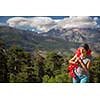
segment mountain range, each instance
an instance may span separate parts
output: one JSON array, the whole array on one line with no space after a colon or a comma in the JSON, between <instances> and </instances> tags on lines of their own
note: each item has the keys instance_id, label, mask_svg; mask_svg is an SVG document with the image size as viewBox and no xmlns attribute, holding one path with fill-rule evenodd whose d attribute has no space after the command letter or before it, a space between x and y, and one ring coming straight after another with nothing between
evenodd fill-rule
<instances>
[{"instance_id":1,"label":"mountain range","mask_svg":"<svg viewBox=\"0 0 100 100\"><path fill-rule=\"evenodd\" d=\"M47 32L43 32L39 34L40 33L30 31L28 30L22 30L14 28L7 26L0 26L0 37L4 42L6 46L6 47L10 47L12 45L16 45L21 47L27 51L33 51L37 49L45 50L49 51L47 50L54 50L63 51L74 52L76 48L78 48L80 44L84 43L88 43L93 51L97 53L100 53L100 28L80 28L76 27L68 29L64 28L66 29L58 28L54 28L50 30Z\"/></svg>"}]
</instances>

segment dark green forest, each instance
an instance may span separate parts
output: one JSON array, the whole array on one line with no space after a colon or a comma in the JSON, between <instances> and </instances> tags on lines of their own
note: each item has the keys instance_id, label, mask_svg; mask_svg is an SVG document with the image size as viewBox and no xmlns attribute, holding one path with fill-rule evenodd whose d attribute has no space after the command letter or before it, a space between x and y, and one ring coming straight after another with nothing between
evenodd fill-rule
<instances>
[{"instance_id":1,"label":"dark green forest","mask_svg":"<svg viewBox=\"0 0 100 100\"><path fill-rule=\"evenodd\" d=\"M3 83L71 83L72 81L67 70L68 65L68 61L71 57L73 55L67 55L67 51L66 50L66 55L64 55L58 52L53 51L43 52L45 51L36 50L33 52L27 52L22 48L15 45L10 46L12 47L6 48L5 47L2 41L0 41L0 82ZM99 83L100 81L100 56L96 56L98 57L93 57L92 64L90 68L90 83Z\"/></svg>"}]
</instances>

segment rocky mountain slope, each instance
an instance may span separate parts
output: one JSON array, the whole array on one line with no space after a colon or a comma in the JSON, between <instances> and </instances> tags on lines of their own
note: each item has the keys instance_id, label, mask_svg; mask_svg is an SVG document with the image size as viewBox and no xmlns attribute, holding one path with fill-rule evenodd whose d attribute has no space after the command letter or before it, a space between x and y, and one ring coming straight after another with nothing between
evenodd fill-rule
<instances>
[{"instance_id":1,"label":"rocky mountain slope","mask_svg":"<svg viewBox=\"0 0 100 100\"><path fill-rule=\"evenodd\" d=\"M32 51L37 49L48 50L56 50L65 51L69 50L67 51L72 51L72 50L77 48L81 43L89 43L93 51L98 52L96 53L100 53L100 29L98 28L93 28L95 29L89 28L80 28L64 29L55 29L55 28L50 30L50 31L42 33L39 34L39 33L26 30L21 30L13 28L6 26L0 26L0 37L4 42L6 46L6 47L10 47L11 45L15 44L23 48L28 51Z\"/></svg>"}]
</instances>

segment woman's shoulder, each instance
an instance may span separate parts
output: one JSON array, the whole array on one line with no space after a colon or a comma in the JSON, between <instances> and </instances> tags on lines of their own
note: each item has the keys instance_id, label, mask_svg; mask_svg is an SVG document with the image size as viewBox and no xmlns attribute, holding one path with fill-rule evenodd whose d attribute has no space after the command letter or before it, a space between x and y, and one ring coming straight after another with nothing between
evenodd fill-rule
<instances>
[{"instance_id":1,"label":"woman's shoulder","mask_svg":"<svg viewBox=\"0 0 100 100\"><path fill-rule=\"evenodd\" d=\"M86 57L89 61L93 61L91 60L93 59L91 55L90 55Z\"/></svg>"},{"instance_id":2,"label":"woman's shoulder","mask_svg":"<svg viewBox=\"0 0 100 100\"><path fill-rule=\"evenodd\" d=\"M83 61L85 64L91 61L90 58L86 57L82 59L84 60Z\"/></svg>"},{"instance_id":3,"label":"woman's shoulder","mask_svg":"<svg viewBox=\"0 0 100 100\"><path fill-rule=\"evenodd\" d=\"M93 57L91 56L87 56L83 62L85 63L85 64L89 62L92 63L93 61Z\"/></svg>"}]
</instances>

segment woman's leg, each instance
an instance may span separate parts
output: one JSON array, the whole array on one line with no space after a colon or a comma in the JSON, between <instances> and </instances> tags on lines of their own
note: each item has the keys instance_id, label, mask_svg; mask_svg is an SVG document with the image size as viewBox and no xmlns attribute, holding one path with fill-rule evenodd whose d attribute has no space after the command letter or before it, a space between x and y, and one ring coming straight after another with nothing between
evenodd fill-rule
<instances>
[{"instance_id":1,"label":"woman's leg","mask_svg":"<svg viewBox=\"0 0 100 100\"><path fill-rule=\"evenodd\" d=\"M88 76L84 75L81 77L80 83L88 83L89 81L89 80Z\"/></svg>"},{"instance_id":2,"label":"woman's leg","mask_svg":"<svg viewBox=\"0 0 100 100\"><path fill-rule=\"evenodd\" d=\"M77 75L76 80L74 77L73 79L73 83L80 83L80 80Z\"/></svg>"}]
</instances>

